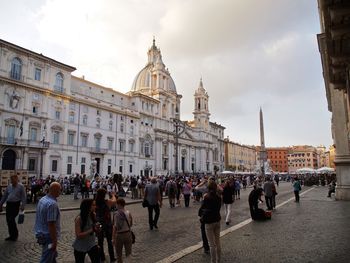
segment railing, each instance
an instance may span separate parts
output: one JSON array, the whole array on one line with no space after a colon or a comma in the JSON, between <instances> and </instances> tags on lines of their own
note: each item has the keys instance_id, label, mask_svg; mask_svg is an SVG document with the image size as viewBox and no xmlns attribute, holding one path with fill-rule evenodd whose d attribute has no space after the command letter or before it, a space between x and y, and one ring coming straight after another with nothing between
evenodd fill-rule
<instances>
[{"instance_id":1,"label":"railing","mask_svg":"<svg viewBox=\"0 0 350 263\"><path fill-rule=\"evenodd\" d=\"M46 141L43 142L39 141L34 141L27 139L22 139L11 137L1 137L0 140L0 144L7 145L20 146L24 147L43 148L49 148L50 144L50 142Z\"/></svg>"},{"instance_id":2,"label":"railing","mask_svg":"<svg viewBox=\"0 0 350 263\"><path fill-rule=\"evenodd\" d=\"M95 147L90 147L90 153L91 153L106 154L108 150L108 149L101 148Z\"/></svg>"},{"instance_id":3,"label":"railing","mask_svg":"<svg viewBox=\"0 0 350 263\"><path fill-rule=\"evenodd\" d=\"M54 85L54 91L60 93L65 93L65 89L64 88L60 86Z\"/></svg>"},{"instance_id":4,"label":"railing","mask_svg":"<svg viewBox=\"0 0 350 263\"><path fill-rule=\"evenodd\" d=\"M9 75L10 78L14 80L21 81L25 80L24 79L24 75L23 77L20 73L13 71L11 71Z\"/></svg>"}]
</instances>

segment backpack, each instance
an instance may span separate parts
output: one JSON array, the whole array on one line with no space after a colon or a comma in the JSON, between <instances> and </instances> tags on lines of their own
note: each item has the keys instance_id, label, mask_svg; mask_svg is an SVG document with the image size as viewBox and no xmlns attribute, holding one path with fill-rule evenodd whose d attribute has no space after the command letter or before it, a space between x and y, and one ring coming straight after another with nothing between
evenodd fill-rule
<instances>
[{"instance_id":1,"label":"backpack","mask_svg":"<svg viewBox=\"0 0 350 263\"><path fill-rule=\"evenodd\" d=\"M171 196L175 195L175 184L173 181L171 184L170 182L169 191L169 195Z\"/></svg>"}]
</instances>

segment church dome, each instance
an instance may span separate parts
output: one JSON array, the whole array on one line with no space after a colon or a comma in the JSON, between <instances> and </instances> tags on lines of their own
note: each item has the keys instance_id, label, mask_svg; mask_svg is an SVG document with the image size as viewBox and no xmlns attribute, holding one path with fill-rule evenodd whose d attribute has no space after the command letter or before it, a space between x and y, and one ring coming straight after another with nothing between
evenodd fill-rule
<instances>
[{"instance_id":1,"label":"church dome","mask_svg":"<svg viewBox=\"0 0 350 263\"><path fill-rule=\"evenodd\" d=\"M163 90L167 92L173 93L177 93L175 84L168 70L165 66L162 60L162 56L160 50L155 45L155 40L153 40L153 46L149 49L148 54L148 62L146 66L137 74L132 85L131 91L135 92L138 91L142 92L146 92L157 89Z\"/></svg>"}]
</instances>

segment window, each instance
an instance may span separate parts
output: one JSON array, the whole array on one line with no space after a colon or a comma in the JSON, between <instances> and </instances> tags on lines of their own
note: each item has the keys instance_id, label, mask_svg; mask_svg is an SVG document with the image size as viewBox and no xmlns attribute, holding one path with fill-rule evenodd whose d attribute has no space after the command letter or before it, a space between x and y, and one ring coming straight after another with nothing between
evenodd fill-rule
<instances>
[{"instance_id":1,"label":"window","mask_svg":"<svg viewBox=\"0 0 350 263\"><path fill-rule=\"evenodd\" d=\"M73 164L69 163L67 165L67 174L71 174L72 172L72 165Z\"/></svg>"},{"instance_id":2,"label":"window","mask_svg":"<svg viewBox=\"0 0 350 263\"><path fill-rule=\"evenodd\" d=\"M109 130L112 131L113 127L113 122L111 120L109 123Z\"/></svg>"},{"instance_id":3,"label":"window","mask_svg":"<svg viewBox=\"0 0 350 263\"><path fill-rule=\"evenodd\" d=\"M129 152L132 153L134 152L134 142L133 141L129 141Z\"/></svg>"},{"instance_id":4,"label":"window","mask_svg":"<svg viewBox=\"0 0 350 263\"><path fill-rule=\"evenodd\" d=\"M134 135L134 127L132 126L130 126L130 135Z\"/></svg>"},{"instance_id":5,"label":"window","mask_svg":"<svg viewBox=\"0 0 350 263\"><path fill-rule=\"evenodd\" d=\"M87 115L83 115L83 121L82 119L83 125L85 125L86 127L88 119Z\"/></svg>"},{"instance_id":6,"label":"window","mask_svg":"<svg viewBox=\"0 0 350 263\"><path fill-rule=\"evenodd\" d=\"M62 93L63 91L63 74L61 73L57 73L56 76L54 88L54 91Z\"/></svg>"},{"instance_id":7,"label":"window","mask_svg":"<svg viewBox=\"0 0 350 263\"><path fill-rule=\"evenodd\" d=\"M110 113L109 114L110 119L114 118L113 117L113 115L114 114Z\"/></svg>"},{"instance_id":8,"label":"window","mask_svg":"<svg viewBox=\"0 0 350 263\"><path fill-rule=\"evenodd\" d=\"M133 169L133 165L131 163L129 166L129 173L132 173Z\"/></svg>"},{"instance_id":9,"label":"window","mask_svg":"<svg viewBox=\"0 0 350 263\"><path fill-rule=\"evenodd\" d=\"M101 138L99 137L95 137L95 145L96 149L100 149L101 145Z\"/></svg>"},{"instance_id":10,"label":"window","mask_svg":"<svg viewBox=\"0 0 350 263\"><path fill-rule=\"evenodd\" d=\"M111 174L111 166L112 160L110 159L108 159L108 165L107 169L108 167L107 171L108 169L107 173L110 174Z\"/></svg>"},{"instance_id":11,"label":"window","mask_svg":"<svg viewBox=\"0 0 350 263\"><path fill-rule=\"evenodd\" d=\"M75 103L71 102L69 105L69 109L71 110L75 110Z\"/></svg>"},{"instance_id":12,"label":"window","mask_svg":"<svg viewBox=\"0 0 350 263\"><path fill-rule=\"evenodd\" d=\"M33 158L29 158L28 166L28 170L31 171L35 171L36 169L35 170L36 166L35 168L36 161L37 160Z\"/></svg>"},{"instance_id":13,"label":"window","mask_svg":"<svg viewBox=\"0 0 350 263\"><path fill-rule=\"evenodd\" d=\"M149 157L150 155L150 145L147 141L144 146L144 152L146 157Z\"/></svg>"},{"instance_id":14,"label":"window","mask_svg":"<svg viewBox=\"0 0 350 263\"><path fill-rule=\"evenodd\" d=\"M124 124L122 124L124 123L120 124L120 132L124 132Z\"/></svg>"},{"instance_id":15,"label":"window","mask_svg":"<svg viewBox=\"0 0 350 263\"><path fill-rule=\"evenodd\" d=\"M22 63L20 59L16 57L16 58L13 59L11 65L11 71L10 75L12 79L19 80L21 80L21 73Z\"/></svg>"},{"instance_id":16,"label":"window","mask_svg":"<svg viewBox=\"0 0 350 263\"><path fill-rule=\"evenodd\" d=\"M30 131L30 140L33 141L37 141L37 128L31 128Z\"/></svg>"},{"instance_id":17,"label":"window","mask_svg":"<svg viewBox=\"0 0 350 263\"><path fill-rule=\"evenodd\" d=\"M58 131L54 131L53 134L53 143L55 144L59 144L59 137L60 133Z\"/></svg>"},{"instance_id":18,"label":"window","mask_svg":"<svg viewBox=\"0 0 350 263\"><path fill-rule=\"evenodd\" d=\"M123 171L123 162L124 161L120 160L119 168L119 172L122 173Z\"/></svg>"},{"instance_id":19,"label":"window","mask_svg":"<svg viewBox=\"0 0 350 263\"><path fill-rule=\"evenodd\" d=\"M38 106L33 106L32 109L32 113L36 115L38 114Z\"/></svg>"},{"instance_id":20,"label":"window","mask_svg":"<svg viewBox=\"0 0 350 263\"><path fill-rule=\"evenodd\" d=\"M62 112L58 111L55 111L55 118L56 120L60 120L60 113Z\"/></svg>"},{"instance_id":21,"label":"window","mask_svg":"<svg viewBox=\"0 0 350 263\"><path fill-rule=\"evenodd\" d=\"M98 117L96 120L96 127L99 128L100 128L101 122L101 121Z\"/></svg>"},{"instance_id":22,"label":"window","mask_svg":"<svg viewBox=\"0 0 350 263\"><path fill-rule=\"evenodd\" d=\"M108 150L113 150L113 139L108 139Z\"/></svg>"},{"instance_id":23,"label":"window","mask_svg":"<svg viewBox=\"0 0 350 263\"><path fill-rule=\"evenodd\" d=\"M37 68L35 68L35 74L34 78L36 81L40 81L41 79L41 69Z\"/></svg>"},{"instance_id":24,"label":"window","mask_svg":"<svg viewBox=\"0 0 350 263\"><path fill-rule=\"evenodd\" d=\"M85 173L85 167L86 159L87 158L83 157L81 159L81 174Z\"/></svg>"},{"instance_id":25,"label":"window","mask_svg":"<svg viewBox=\"0 0 350 263\"><path fill-rule=\"evenodd\" d=\"M74 112L70 112L69 115L69 121L70 123L74 123L75 115L75 113Z\"/></svg>"},{"instance_id":26,"label":"window","mask_svg":"<svg viewBox=\"0 0 350 263\"><path fill-rule=\"evenodd\" d=\"M119 140L119 151L124 151L124 143L126 143L122 140Z\"/></svg>"},{"instance_id":27,"label":"window","mask_svg":"<svg viewBox=\"0 0 350 263\"><path fill-rule=\"evenodd\" d=\"M97 112L97 116L101 116L101 111L99 110L95 111Z\"/></svg>"},{"instance_id":28,"label":"window","mask_svg":"<svg viewBox=\"0 0 350 263\"><path fill-rule=\"evenodd\" d=\"M74 133L68 133L68 145L73 145L74 143Z\"/></svg>"},{"instance_id":29,"label":"window","mask_svg":"<svg viewBox=\"0 0 350 263\"><path fill-rule=\"evenodd\" d=\"M82 134L81 137L81 146L83 147L87 147L88 136L84 134Z\"/></svg>"},{"instance_id":30,"label":"window","mask_svg":"<svg viewBox=\"0 0 350 263\"><path fill-rule=\"evenodd\" d=\"M68 163L72 163L73 161L73 160L72 156L68 156L67 159L67 160Z\"/></svg>"},{"instance_id":31,"label":"window","mask_svg":"<svg viewBox=\"0 0 350 263\"><path fill-rule=\"evenodd\" d=\"M58 161L56 160L52 160L51 167L51 171L53 172L57 172Z\"/></svg>"},{"instance_id":32,"label":"window","mask_svg":"<svg viewBox=\"0 0 350 263\"><path fill-rule=\"evenodd\" d=\"M15 142L15 133L16 129L15 125L11 125L7 126L7 143L12 144Z\"/></svg>"}]
</instances>

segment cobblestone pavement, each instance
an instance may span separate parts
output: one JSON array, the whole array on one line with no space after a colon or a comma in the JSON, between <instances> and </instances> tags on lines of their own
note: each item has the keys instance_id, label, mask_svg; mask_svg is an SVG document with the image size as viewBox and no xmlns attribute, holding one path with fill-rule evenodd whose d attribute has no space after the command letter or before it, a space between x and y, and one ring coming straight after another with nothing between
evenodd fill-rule
<instances>
[{"instance_id":1,"label":"cobblestone pavement","mask_svg":"<svg viewBox=\"0 0 350 263\"><path fill-rule=\"evenodd\" d=\"M222 253L222 262L245 262L249 263L260 262L267 262L271 263L276 262L315 262L346 263L350 262L350 201L336 201L332 198L326 198L327 187L316 187L301 197L300 204L291 201L280 207L273 213L272 220L261 222L252 222L233 232L221 237ZM198 250L176 261L178 263L199 262L203 263L210 262L210 256L203 253L202 250Z\"/></svg>"},{"instance_id":2,"label":"cobblestone pavement","mask_svg":"<svg viewBox=\"0 0 350 263\"><path fill-rule=\"evenodd\" d=\"M133 262L156 262L165 258L181 250L200 242L200 227L197 215L199 204L191 202L190 208L180 207L170 209L166 198L163 202L159 223L159 230L150 231L148 227L148 221L147 210L142 208L140 203L127 205L127 207L133 215L134 221L133 229L136 234L136 243L133 247L132 258ZM33 233L33 229L35 214L27 214L25 220L25 224L19 226L19 230L20 234L17 242L11 243L5 242L3 238L7 237L7 229L5 216L0 214L0 262L6 263L9 262L37 262L40 255L40 248L35 242ZM73 255L73 251L71 245L74 238L74 219L78 213L77 209L72 211L63 211L61 223L62 232L58 247L59 256L58 262L74 262ZM249 218L249 210L247 200L250 189L245 190L241 190L241 199L236 201L234 204L232 215L232 225L237 224ZM282 183L278 189L279 194L277 199L277 203L285 201L293 195L290 183ZM227 228L223 219L222 221L222 229ZM182 262L192 262L184 258ZM286 221L290 220L288 215L287 215ZM67 206L71 205L68 200ZM207 258L202 259L208 261ZM77 202L73 200L74 204Z\"/></svg>"}]
</instances>

